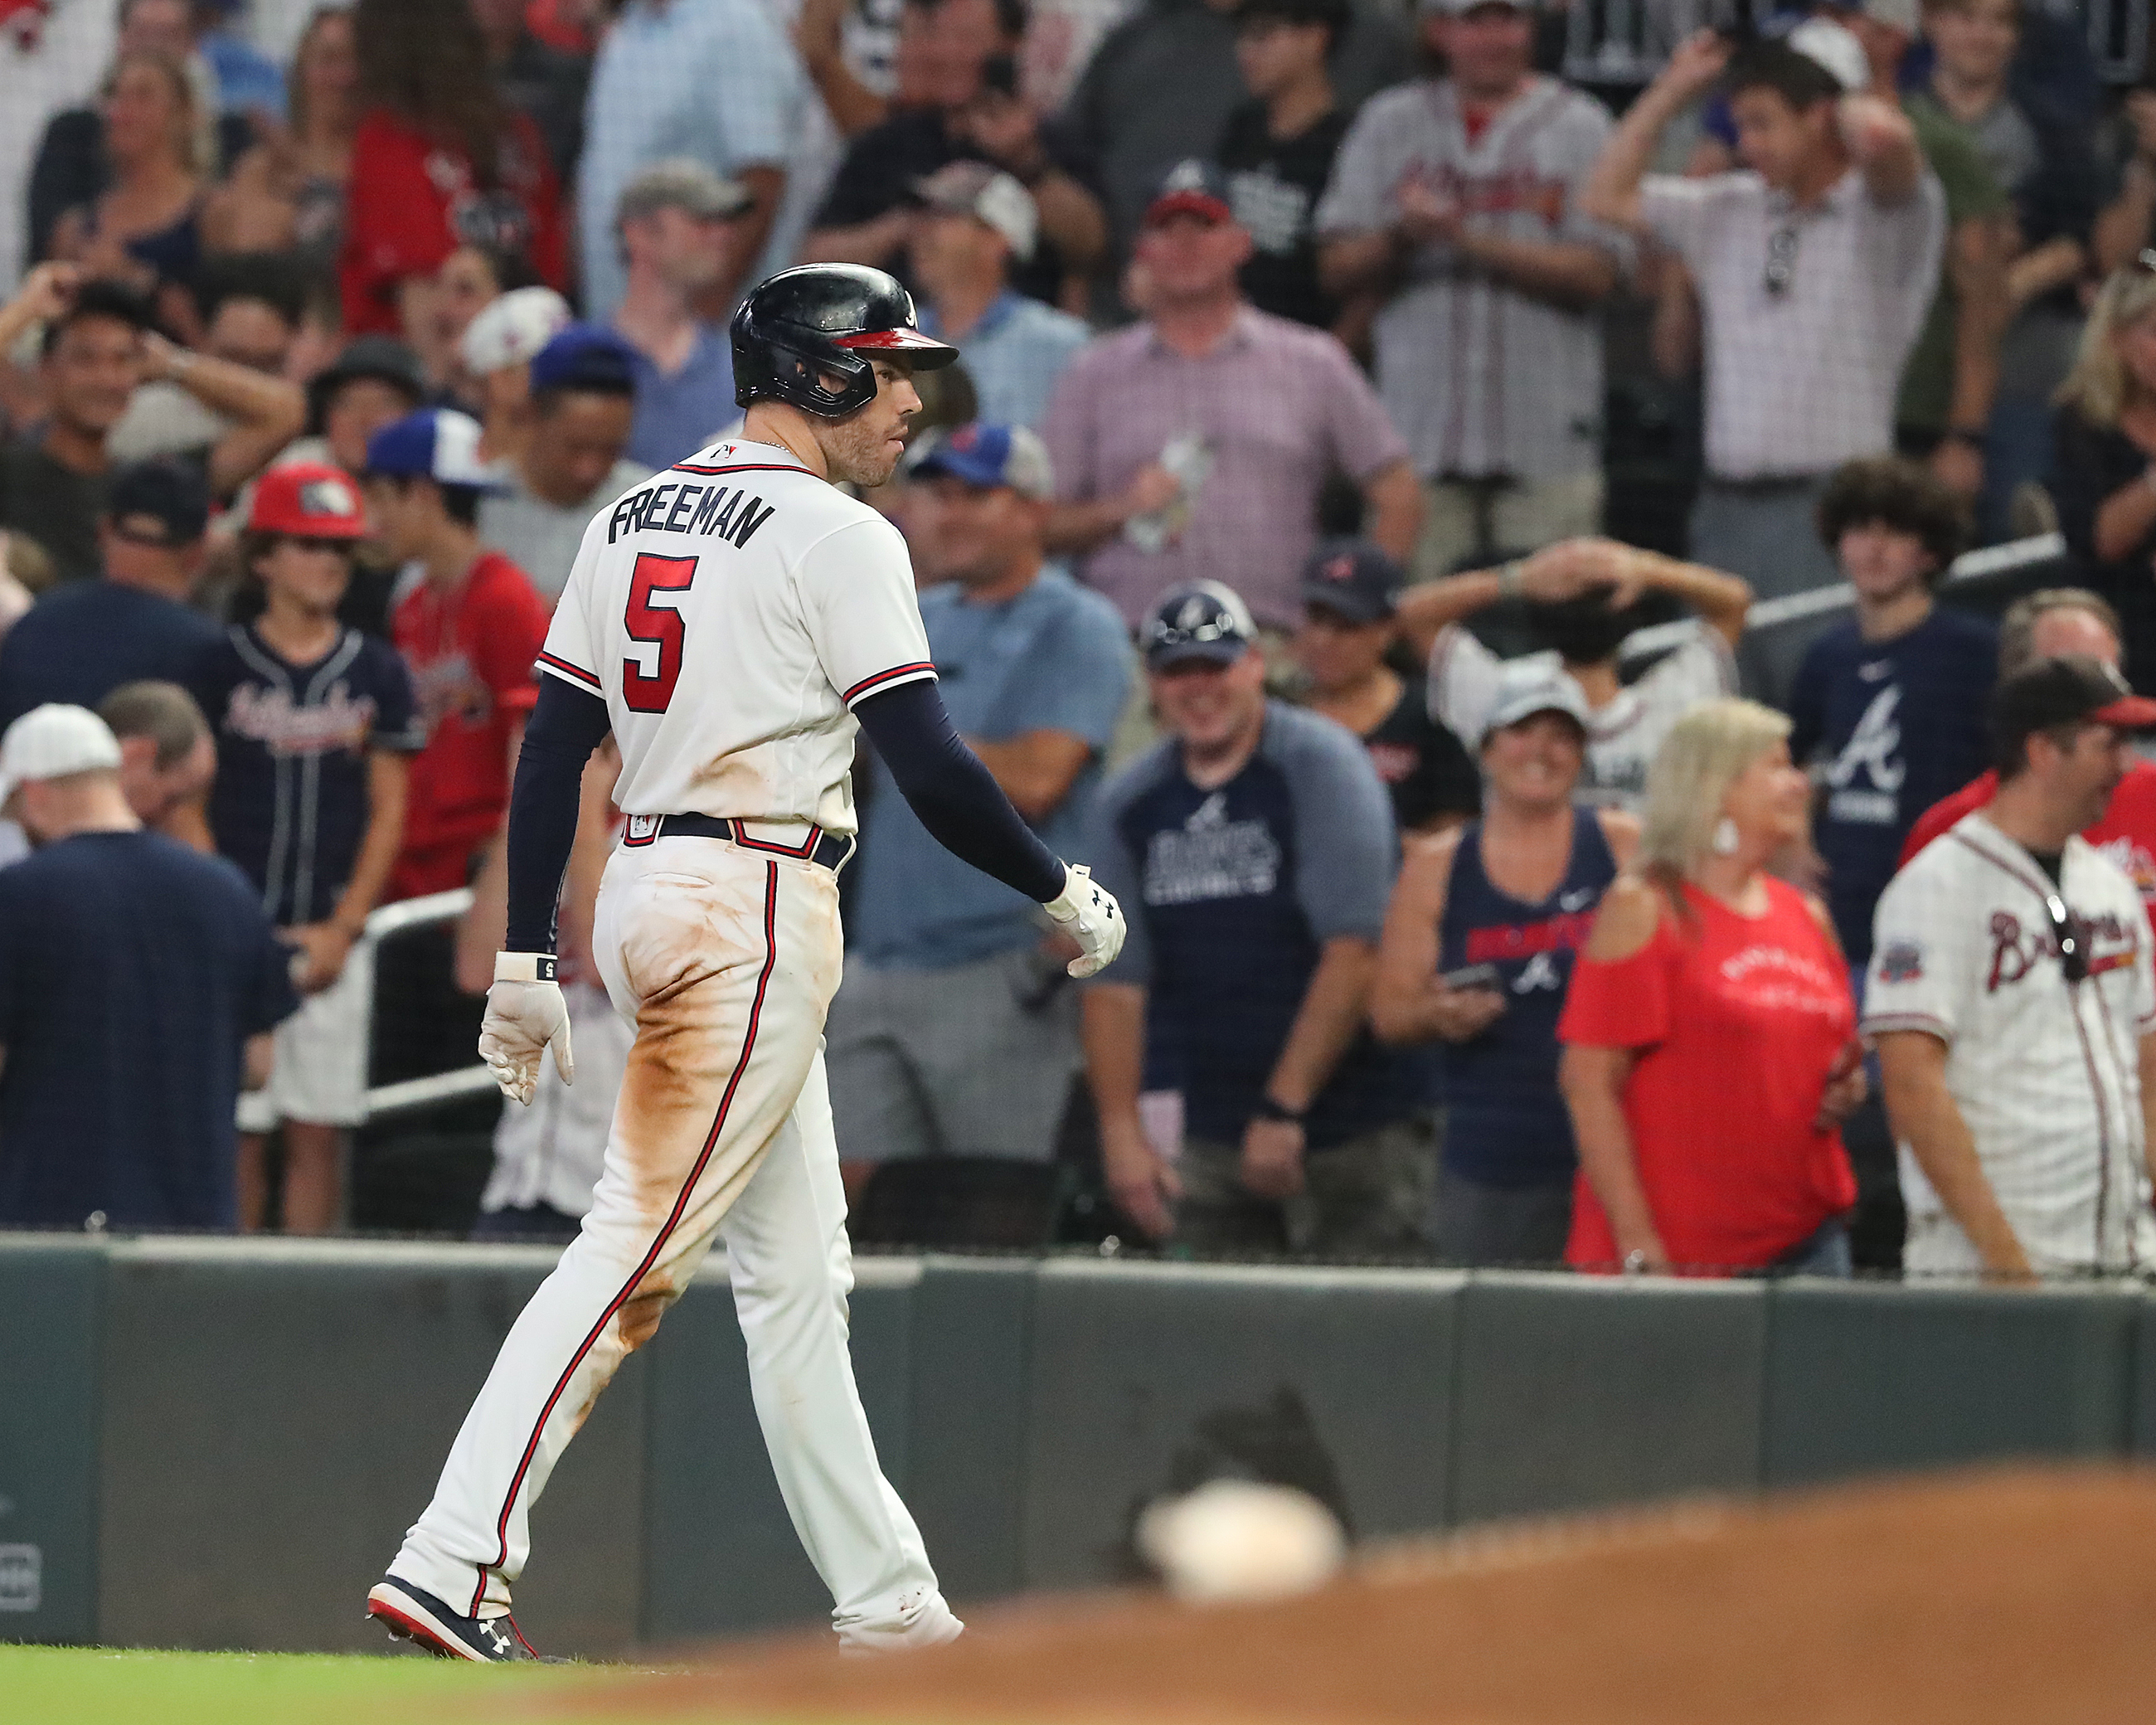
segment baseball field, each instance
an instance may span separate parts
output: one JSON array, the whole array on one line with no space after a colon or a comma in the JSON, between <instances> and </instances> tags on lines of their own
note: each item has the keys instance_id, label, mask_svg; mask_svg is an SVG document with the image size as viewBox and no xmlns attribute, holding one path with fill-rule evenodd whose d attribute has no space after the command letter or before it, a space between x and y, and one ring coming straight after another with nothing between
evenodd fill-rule
<instances>
[{"instance_id":1,"label":"baseball field","mask_svg":"<svg viewBox=\"0 0 2156 1725\"><path fill-rule=\"evenodd\" d=\"M480 1670L417 1660L0 1648L0 1717L23 1725L372 1725L372 1722L552 1721L593 1725L2141 1725L2156 1686L2156 1472L2087 1468L1989 1471L1791 1495L1762 1504L1709 1502L1471 1532L1368 1550L1342 1580L1301 1599L1200 1609L1139 1591L1034 1599L973 1614L973 1631L956 1645L901 1661L840 1661L821 1635L796 1635L663 1655L651 1665Z\"/></svg>"}]
</instances>

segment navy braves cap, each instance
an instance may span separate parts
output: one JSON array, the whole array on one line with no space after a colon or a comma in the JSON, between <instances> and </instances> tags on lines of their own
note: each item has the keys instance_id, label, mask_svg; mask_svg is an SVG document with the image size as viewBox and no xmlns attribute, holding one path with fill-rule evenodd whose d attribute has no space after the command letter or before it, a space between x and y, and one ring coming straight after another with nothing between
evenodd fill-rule
<instances>
[{"instance_id":1,"label":"navy braves cap","mask_svg":"<svg viewBox=\"0 0 2156 1725\"><path fill-rule=\"evenodd\" d=\"M530 386L534 393L551 389L579 389L630 395L634 391L634 351L627 341L613 331L589 323L572 322L560 329L531 360Z\"/></svg>"},{"instance_id":2,"label":"navy braves cap","mask_svg":"<svg viewBox=\"0 0 2156 1725\"><path fill-rule=\"evenodd\" d=\"M1245 603L1233 590L1217 582L1199 581L1173 586L1157 601L1142 629L1141 642L1147 669L1158 671L1174 664L1195 660L1229 665L1240 659L1257 637L1256 627Z\"/></svg>"},{"instance_id":3,"label":"navy braves cap","mask_svg":"<svg viewBox=\"0 0 2156 1725\"><path fill-rule=\"evenodd\" d=\"M2083 655L2041 659L1998 684L1992 697L1990 718L1994 736L2003 742L2015 742L2038 732L2071 725L2098 722L2123 732L2143 732L2156 729L2156 701L2135 694L2116 669Z\"/></svg>"},{"instance_id":4,"label":"navy braves cap","mask_svg":"<svg viewBox=\"0 0 2156 1725\"><path fill-rule=\"evenodd\" d=\"M1306 606L1323 609L1355 624L1370 624L1392 617L1405 578L1399 564L1380 547L1368 540L1336 538L1322 542L1305 565L1301 593Z\"/></svg>"},{"instance_id":5,"label":"navy braves cap","mask_svg":"<svg viewBox=\"0 0 2156 1725\"><path fill-rule=\"evenodd\" d=\"M1199 158L1188 158L1177 163L1163 177L1146 208L1142 224L1152 227L1178 214L1194 214L1215 224L1235 218L1225 176L1216 164Z\"/></svg>"},{"instance_id":6,"label":"navy braves cap","mask_svg":"<svg viewBox=\"0 0 2156 1725\"><path fill-rule=\"evenodd\" d=\"M917 479L943 474L979 489L1009 488L1034 501L1051 501L1054 495L1053 470L1046 448L1037 434L1025 428L972 423L946 432L932 431L924 437L917 454L908 465L910 476Z\"/></svg>"},{"instance_id":7,"label":"navy braves cap","mask_svg":"<svg viewBox=\"0 0 2156 1725\"><path fill-rule=\"evenodd\" d=\"M105 514L116 533L133 542L176 547L192 545L202 539L208 522L210 501L205 479L194 465L170 457L138 462L119 470L110 485Z\"/></svg>"},{"instance_id":8,"label":"navy braves cap","mask_svg":"<svg viewBox=\"0 0 2156 1725\"><path fill-rule=\"evenodd\" d=\"M477 454L482 429L475 419L454 409L430 408L412 413L379 429L368 439L366 470L369 475L429 478L441 485L480 490L497 490L496 483Z\"/></svg>"}]
</instances>

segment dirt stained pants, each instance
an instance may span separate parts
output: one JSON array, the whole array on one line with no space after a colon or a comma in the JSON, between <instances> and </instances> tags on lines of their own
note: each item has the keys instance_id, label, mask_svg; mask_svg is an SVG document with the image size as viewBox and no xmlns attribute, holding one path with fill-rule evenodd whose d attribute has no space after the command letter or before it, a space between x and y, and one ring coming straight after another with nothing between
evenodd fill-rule
<instances>
[{"instance_id":1,"label":"dirt stained pants","mask_svg":"<svg viewBox=\"0 0 2156 1725\"><path fill-rule=\"evenodd\" d=\"M611 1000L637 1029L593 1203L580 1232L512 1327L454 1445L434 1496L390 1568L467 1615L503 1611L529 1553L528 1516L558 1458L624 1358L649 1340L716 1237L725 1240L757 1415L793 1525L836 1603L833 1619L843 1644L857 1648L932 1644L957 1633L911 1516L882 1474L851 1372L846 1307L854 1281L820 1040L826 1009L840 978L842 952L836 875L815 863L712 838L670 836L617 849L607 865L597 907L593 947Z\"/></svg>"}]
</instances>

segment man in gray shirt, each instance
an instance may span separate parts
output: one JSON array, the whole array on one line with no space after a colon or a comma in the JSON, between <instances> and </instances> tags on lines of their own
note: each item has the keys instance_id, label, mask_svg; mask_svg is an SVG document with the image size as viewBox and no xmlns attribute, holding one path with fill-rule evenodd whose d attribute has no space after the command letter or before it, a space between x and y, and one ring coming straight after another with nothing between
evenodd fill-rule
<instances>
[{"instance_id":1,"label":"man in gray shirt","mask_svg":"<svg viewBox=\"0 0 2156 1725\"><path fill-rule=\"evenodd\" d=\"M611 331L588 324L570 324L552 338L531 361L531 429L521 454L497 462L490 472L501 489L482 502L478 525L480 536L522 569L550 608L565 588L588 521L625 491L650 476L650 470L624 458L634 412L634 355L626 342Z\"/></svg>"},{"instance_id":2,"label":"man in gray shirt","mask_svg":"<svg viewBox=\"0 0 2156 1725\"><path fill-rule=\"evenodd\" d=\"M1603 337L1597 309L1629 260L1629 242L1582 214L1578 193L1612 129L1609 114L1593 99L1532 70L1534 13L1517 0L1421 0L1424 43L1450 70L1373 97L1350 128L1316 218L1323 285L1338 297L1375 291L1385 296L1373 330L1380 394L1412 450L1428 503L1412 573L1421 581L1600 529Z\"/></svg>"},{"instance_id":3,"label":"man in gray shirt","mask_svg":"<svg viewBox=\"0 0 2156 1725\"><path fill-rule=\"evenodd\" d=\"M1330 719L1266 699L1254 622L1238 595L1214 582L1173 587L1154 605L1140 636L1154 706L1168 736L1101 792L1091 848L1097 877L1129 910L1123 954L1087 987L1081 1005L1084 1041L1108 1183L1118 1204L1140 1230L1204 1251L1318 1251L1370 1255L1419 1252L1436 1162L1417 1064L1375 1042L1365 1024L1378 936L1399 856L1389 797L1358 739ZM1147 1133L1138 1100L1147 1081L1181 1096L1179 1155Z\"/></svg>"}]
</instances>

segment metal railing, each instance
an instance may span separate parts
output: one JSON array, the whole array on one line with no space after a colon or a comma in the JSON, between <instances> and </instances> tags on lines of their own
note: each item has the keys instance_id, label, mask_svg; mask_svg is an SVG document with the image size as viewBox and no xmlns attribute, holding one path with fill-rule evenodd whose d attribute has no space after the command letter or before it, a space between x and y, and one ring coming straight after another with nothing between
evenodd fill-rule
<instances>
[{"instance_id":1,"label":"metal railing","mask_svg":"<svg viewBox=\"0 0 2156 1725\"><path fill-rule=\"evenodd\" d=\"M366 1119L369 1122L391 1115L421 1110L491 1091L495 1083L485 1065L475 1064L468 1067L370 1087L366 1095ZM459 888L394 902L379 908L369 916L361 942L372 952L385 940L402 933L456 921L471 907L475 896L470 888ZM371 997L367 1032L370 1050L373 1044L374 1000Z\"/></svg>"}]
</instances>

